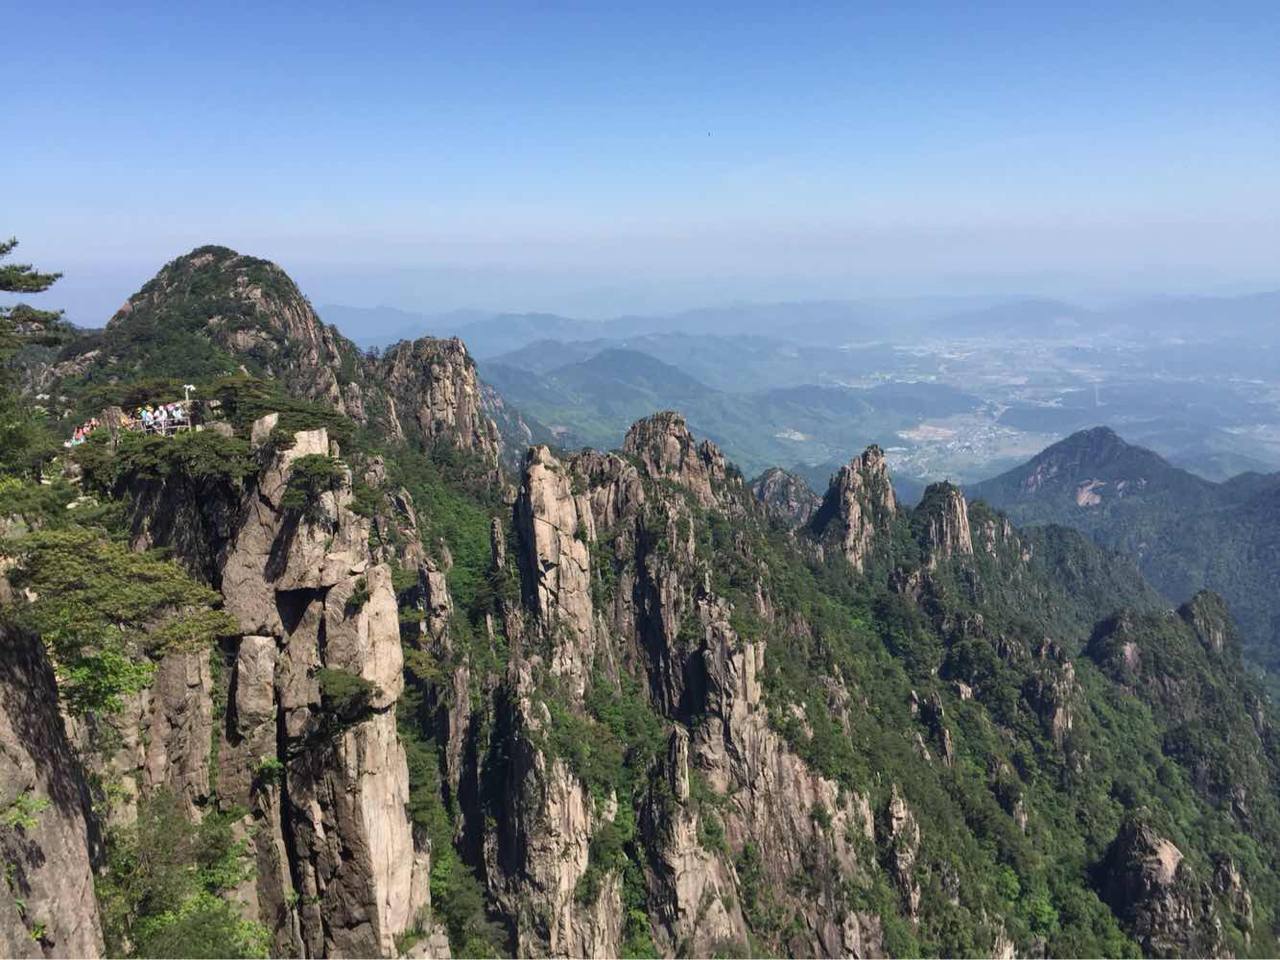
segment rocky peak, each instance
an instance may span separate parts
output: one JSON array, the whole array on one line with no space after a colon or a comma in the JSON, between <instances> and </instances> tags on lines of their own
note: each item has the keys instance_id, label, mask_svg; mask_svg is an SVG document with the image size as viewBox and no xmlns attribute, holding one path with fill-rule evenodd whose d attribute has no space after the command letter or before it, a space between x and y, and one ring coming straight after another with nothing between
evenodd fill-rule
<instances>
[{"instance_id":1,"label":"rocky peak","mask_svg":"<svg viewBox=\"0 0 1280 960\"><path fill-rule=\"evenodd\" d=\"M1053 481L1073 481L1087 474L1095 474L1118 463L1132 448L1110 428L1102 426L1080 431L1047 448L1030 462L1021 484L1022 492L1030 494Z\"/></svg>"},{"instance_id":2,"label":"rocky peak","mask_svg":"<svg viewBox=\"0 0 1280 960\"><path fill-rule=\"evenodd\" d=\"M405 416L411 416L409 431L415 433L423 446L428 448L439 439L451 440L464 450L472 451L496 465L501 445L497 427L484 411L485 403L474 362L460 339L424 337L411 342L403 341L388 349L380 361L374 361L376 378L390 394L391 406L388 416L393 432L405 436Z\"/></svg>"},{"instance_id":3,"label":"rocky peak","mask_svg":"<svg viewBox=\"0 0 1280 960\"><path fill-rule=\"evenodd\" d=\"M836 541L856 571L863 572L878 534L887 534L889 525L898 510L883 451L879 446L872 445L834 475L821 506L812 518L811 529L820 539Z\"/></svg>"},{"instance_id":4,"label":"rocky peak","mask_svg":"<svg viewBox=\"0 0 1280 960\"><path fill-rule=\"evenodd\" d=\"M966 500L959 489L947 482L930 484L917 510L917 514L922 543L930 568L935 567L937 563L958 555L969 556L973 555L973 548Z\"/></svg>"},{"instance_id":5,"label":"rocky peak","mask_svg":"<svg viewBox=\"0 0 1280 960\"><path fill-rule=\"evenodd\" d=\"M299 289L278 265L224 248L205 246L171 262L125 303L109 322L101 350L55 367L44 379L76 375L92 364L146 375L160 362L173 377L198 377L202 371L239 367L278 381L288 394L326 405L362 425L379 425L395 440L409 440L426 450L442 440L477 456L496 478L503 453L512 467L513 444L522 452L532 433L518 413L478 380L475 364L460 340L427 337L394 345L383 355L367 355L334 328L324 324ZM179 370L166 346L179 339L196 345L182 357ZM508 428L505 442L494 416Z\"/></svg>"},{"instance_id":6,"label":"rocky peak","mask_svg":"<svg viewBox=\"0 0 1280 960\"><path fill-rule=\"evenodd\" d=\"M170 343L174 334L202 337L234 358L250 361L267 375L282 380L290 392L325 404L360 421L365 417L361 390L351 377L342 375L359 358L359 350L332 328L324 325L300 290L278 265L219 246L204 246L170 262L120 308L107 324L106 355L99 359L107 363L133 348L141 338Z\"/></svg>"},{"instance_id":7,"label":"rocky peak","mask_svg":"<svg viewBox=\"0 0 1280 960\"><path fill-rule=\"evenodd\" d=\"M1078 432L1048 447L1025 464L970 488L969 494L998 507L1037 502L1052 502L1077 508L1091 508L1113 500L1140 498L1162 491L1175 491L1179 497L1199 497L1207 495L1215 488L1213 483L1174 467L1153 451L1126 442L1107 426Z\"/></svg>"},{"instance_id":8,"label":"rocky peak","mask_svg":"<svg viewBox=\"0 0 1280 960\"><path fill-rule=\"evenodd\" d=\"M625 437L623 451L640 459L652 477L673 480L693 492L700 503L710 505L716 500L711 481L724 481L726 474L726 464L719 447L707 440L698 445L689 430L683 415L673 411L663 411L634 423Z\"/></svg>"},{"instance_id":9,"label":"rocky peak","mask_svg":"<svg viewBox=\"0 0 1280 960\"><path fill-rule=\"evenodd\" d=\"M769 513L791 526L797 527L806 525L822 503L820 499L800 476L777 467L771 467L751 482L750 487L755 497L762 502Z\"/></svg>"}]
</instances>

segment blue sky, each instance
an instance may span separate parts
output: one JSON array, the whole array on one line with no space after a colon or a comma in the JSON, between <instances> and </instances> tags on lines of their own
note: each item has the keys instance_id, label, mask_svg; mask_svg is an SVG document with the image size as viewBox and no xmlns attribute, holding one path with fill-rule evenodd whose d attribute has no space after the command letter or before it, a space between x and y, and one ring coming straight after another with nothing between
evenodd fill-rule
<instances>
[{"instance_id":1,"label":"blue sky","mask_svg":"<svg viewBox=\"0 0 1280 960\"><path fill-rule=\"evenodd\" d=\"M1280 4L687 4L298 4L27 4L6 14L9 148L0 164L8 188L1 232L20 236L23 257L68 272L54 294L81 322L100 322L167 259L211 241L281 262L316 301L435 310L467 306L606 314L722 301L1003 288L1040 292L1226 289L1279 285L1273 253L1280 245Z\"/></svg>"}]
</instances>

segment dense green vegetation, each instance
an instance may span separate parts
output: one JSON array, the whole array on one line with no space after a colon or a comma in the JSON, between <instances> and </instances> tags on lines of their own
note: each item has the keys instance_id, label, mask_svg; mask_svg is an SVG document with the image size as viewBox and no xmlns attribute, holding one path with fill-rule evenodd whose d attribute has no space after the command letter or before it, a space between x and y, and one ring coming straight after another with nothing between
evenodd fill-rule
<instances>
[{"instance_id":1,"label":"dense green vegetation","mask_svg":"<svg viewBox=\"0 0 1280 960\"><path fill-rule=\"evenodd\" d=\"M92 346L124 360L124 369L91 365L61 389L72 393L138 376L201 380L235 373L243 361L255 367L253 355L234 357L209 339L206 327L214 317L229 330L250 329L256 326L256 307L227 284L220 271L237 255L225 247L207 246L170 263L162 273L143 287L126 308L111 322L102 335L93 335ZM249 277L274 296L286 296L297 291L279 268L267 262L244 258ZM90 344L76 345L77 352Z\"/></svg>"},{"instance_id":2,"label":"dense green vegetation","mask_svg":"<svg viewBox=\"0 0 1280 960\"><path fill-rule=\"evenodd\" d=\"M48 427L45 412L22 401L18 396L9 364L19 349L48 348L60 343L70 334L58 311L39 310L22 303L0 306L0 476L30 475L39 480L43 466L58 452ZM61 277L61 273L42 273L29 264L0 263L0 292L28 294L45 292ZM0 242L0 261L7 259L19 243L15 238Z\"/></svg>"},{"instance_id":3,"label":"dense green vegetation","mask_svg":"<svg viewBox=\"0 0 1280 960\"><path fill-rule=\"evenodd\" d=\"M341 462L325 454L310 454L291 461L289 476L281 502L282 507L296 512L309 520L316 520L321 514L320 500L323 494L334 491L346 475Z\"/></svg>"},{"instance_id":4,"label":"dense green vegetation","mask_svg":"<svg viewBox=\"0 0 1280 960\"><path fill-rule=\"evenodd\" d=\"M889 783L898 783L927 827L922 848L927 859L960 870L959 906L925 884L932 919L912 934L924 954L963 955L991 948L975 937L975 917L998 911L1016 942L1043 936L1050 955L1131 955L1137 951L1092 887L1091 874L1126 815L1146 808L1179 813L1160 825L1185 850L1196 850L1200 876L1212 876L1211 851L1230 854L1255 873L1259 890L1276 883L1272 869L1244 851L1268 848L1276 808L1277 756L1252 735L1252 715L1266 700L1235 663L1207 663L1181 622L1152 620L1164 645L1177 636L1189 659L1152 661L1149 668L1167 686L1172 678L1215 677L1213 690L1248 691L1244 705L1215 693L1220 719L1210 723L1202 712L1190 727L1109 685L1087 659L1076 662L1079 697L1073 701L1073 726L1059 742L1045 718L1055 705L1036 651L1048 635L1070 650L1098 649L1089 639L1096 612L1125 604L1151 610L1158 599L1120 562L1108 559L1067 530L1048 528L1027 535L1034 557L1016 582L1009 575L1022 562L1015 552L951 563L939 571L927 600L916 606L884 588L889 578L873 570L865 580L851 579L843 559L821 563L801 559L784 533L712 513L695 523L701 553L714 564L715 589L749 610L757 578L779 606L776 622L803 622L806 630L770 630L748 615L736 623L745 636L769 636L767 690L778 728L807 760L854 791L872 787L873 807L884 804ZM949 730L956 758L951 767L922 763L901 730L919 729L938 753L942 725ZM1250 783L1248 795L1267 808L1264 819L1232 822L1231 783ZM937 695L949 719L922 722L909 709L913 689L921 703ZM841 678L849 696L836 702L813 684L814 674ZM911 549L898 546L888 563L917 562ZM1196 695L1186 686L1184 706L1205 701L1204 679ZM953 690L957 680L974 690L973 700L959 700ZM1018 808L1030 815L1025 834L1010 816ZM882 904L873 888L857 895L863 904ZM989 518L979 505L970 516L976 530ZM971 612L982 612L981 627L963 626ZM1208 756L1221 768L1213 779L1204 774ZM1267 944L1274 944L1274 914L1265 923ZM786 704L802 704L805 730ZM1195 756L1180 744L1194 728ZM1245 950L1239 931L1229 933L1234 949Z\"/></svg>"},{"instance_id":5,"label":"dense green vegetation","mask_svg":"<svg viewBox=\"0 0 1280 960\"><path fill-rule=\"evenodd\" d=\"M18 568L8 576L16 588L33 591L35 600L8 612L19 624L45 638L58 669L60 691L72 713L119 709L121 697L142 689L149 683L154 669L152 660L171 650L198 648L239 630L235 620L218 608L221 598L217 593L193 581L177 566L147 553L136 553L94 531L73 527L61 530L38 531L9 542L5 549L17 558Z\"/></svg>"},{"instance_id":6,"label":"dense green vegetation","mask_svg":"<svg viewBox=\"0 0 1280 960\"><path fill-rule=\"evenodd\" d=\"M163 958L245 958L268 957L268 934L264 925L243 918L238 907L225 896L253 876L245 840L237 840L233 828L239 813L206 813L199 825L190 821L173 794L162 788L140 803L134 824L112 828L107 837L106 868L97 883L109 956L118 957Z\"/></svg>"}]
</instances>

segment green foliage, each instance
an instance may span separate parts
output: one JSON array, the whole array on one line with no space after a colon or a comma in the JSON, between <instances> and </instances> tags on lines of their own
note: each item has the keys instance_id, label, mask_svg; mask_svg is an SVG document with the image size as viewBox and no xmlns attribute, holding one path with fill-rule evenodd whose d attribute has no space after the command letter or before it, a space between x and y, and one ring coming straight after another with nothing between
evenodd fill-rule
<instances>
[{"instance_id":1,"label":"green foliage","mask_svg":"<svg viewBox=\"0 0 1280 960\"><path fill-rule=\"evenodd\" d=\"M302 299L278 267L246 257L236 258L233 252L221 247L204 247L173 261L144 286L103 333L100 348L114 363L90 365L80 376L59 386L63 393L77 394L85 389L132 376L170 377L198 383L220 376L235 375L243 363L253 370L262 370L283 346L260 319L273 301ZM212 338L215 333L223 340L228 333L252 328L267 336L265 343L256 338L234 357ZM269 298L266 303L246 295L252 285L260 286Z\"/></svg>"},{"instance_id":2,"label":"green foliage","mask_svg":"<svg viewBox=\"0 0 1280 960\"><path fill-rule=\"evenodd\" d=\"M66 335L60 311L41 311L20 303L14 306L0 305L0 476L28 476L40 480L43 466L59 452L48 427L44 411L31 408L20 401L12 385L8 365L13 354L23 345L56 343ZM0 292L19 293L38 293L46 290L61 277L61 273L42 273L29 264L0 264ZM15 238L0 242L0 262L8 257L19 243Z\"/></svg>"},{"instance_id":3,"label":"green foliage","mask_svg":"<svg viewBox=\"0 0 1280 960\"><path fill-rule=\"evenodd\" d=\"M45 291L61 277L61 273L41 273L29 264L0 264L0 292L36 293ZM18 245L16 237L5 241L0 241L0 260L7 258Z\"/></svg>"},{"instance_id":4,"label":"green foliage","mask_svg":"<svg viewBox=\"0 0 1280 960\"><path fill-rule=\"evenodd\" d=\"M0 376L0 478L19 477L40 480L45 466L60 451L48 427L48 418L44 412L27 406L21 402L2 376Z\"/></svg>"},{"instance_id":5,"label":"green foliage","mask_svg":"<svg viewBox=\"0 0 1280 960\"><path fill-rule=\"evenodd\" d=\"M38 824L39 814L49 806L49 800L42 797L33 797L28 792L24 791L0 811L0 828L11 830L17 829L28 830L34 829Z\"/></svg>"},{"instance_id":6,"label":"green foliage","mask_svg":"<svg viewBox=\"0 0 1280 960\"><path fill-rule=\"evenodd\" d=\"M355 581L352 592L346 600L345 609L350 614L358 612L371 597L366 578L362 576Z\"/></svg>"},{"instance_id":7,"label":"green foliage","mask_svg":"<svg viewBox=\"0 0 1280 960\"><path fill-rule=\"evenodd\" d=\"M438 558L444 545L453 561L445 573L453 602L469 623L479 624L486 613L492 612L495 599L502 594L502 584L495 581L491 565L490 520L500 507L492 493L480 491L466 476L468 468L465 461L438 447L429 455L401 450L387 463L391 488L402 486L412 495L422 544Z\"/></svg>"},{"instance_id":8,"label":"green foliage","mask_svg":"<svg viewBox=\"0 0 1280 960\"><path fill-rule=\"evenodd\" d=\"M443 856L433 861L430 881L434 909L448 931L451 946L458 956L475 957L491 957L499 955L495 945L501 942L501 931L486 920L484 891L474 874L455 856Z\"/></svg>"},{"instance_id":9,"label":"green foliage","mask_svg":"<svg viewBox=\"0 0 1280 960\"><path fill-rule=\"evenodd\" d=\"M378 491L367 483L363 478L358 476L353 479L352 488L352 499L351 510L362 517L370 518L374 517L382 503L382 499Z\"/></svg>"},{"instance_id":10,"label":"green foliage","mask_svg":"<svg viewBox=\"0 0 1280 960\"><path fill-rule=\"evenodd\" d=\"M715 948L717 953L785 951L805 942L796 898L879 915L891 954L979 955L991 952L997 921L1025 953L1132 956L1138 948L1097 893L1096 870L1124 818L1143 808L1201 878L1212 878L1215 856L1231 856L1254 895L1256 919L1247 950L1265 953L1276 943L1277 761L1272 710L1227 649L1215 652L1204 625L1219 616L1208 600L1183 615L1114 617L1090 635L1097 616L1120 606L1150 607L1155 600L1132 572L1070 531L1044 527L923 569L928 513L943 506L941 492L891 521L865 571L857 575L834 548L820 560L804 537L766 524L756 504L718 485L722 509L709 510L650 478L643 517L591 546L594 599L602 610L613 602L624 564L644 559L639 577L671 574L681 586L673 650L657 651L646 624L636 645L620 641L579 702L538 666L533 696L551 721L530 731L509 708L504 637L490 641L485 618L519 603L519 536L500 491L478 479L489 468L444 442L423 453L386 445L333 412L286 396L279 383L237 373L206 380L198 393L235 428L235 439L207 432L168 440L128 436L114 452L99 438L76 449L88 485L105 499L138 482L183 482L235 491L262 456L291 442L295 431L325 426L357 465L363 449L384 455L389 486L411 492L423 545L446 572L457 613L444 644L405 634L406 689L394 707L409 770L408 816L432 850L431 901L457 955L493 955L506 937L489 919L484 839L509 790L509 737L523 733L582 780L597 811L616 796L617 816L597 825L576 898L592 904L610 879L621 879L626 956L655 956L648 881L660 840L639 828L638 815L676 803L659 768L669 723L689 723L700 737L714 712L704 645L712 639L689 600L728 612L734 656L744 643L767 643L761 680L768 722L810 767L837 782L843 799L811 810L818 836L789 877L761 854L763 837L738 836L735 799L718 796L691 762L689 799L703 848L733 859L752 942ZM215 600L153 555L136 555L87 524L121 527L60 480L46 486L0 479L0 492L39 533L15 539L16 581L38 598L9 612L48 640L64 696L76 712L109 707L148 680L150 655L216 638L228 625ZM176 802L168 810L145 803L137 829L112 832L101 892L112 949L150 955L253 955L266 943L222 897L245 869L229 838L186 823ZM148 383L129 380L153 348L139 333L163 318L148 316L109 337L126 359L118 383L93 372L78 386L81 402L173 388L164 375L188 363L219 371L224 358L203 333L228 292L215 273L180 262L161 284L187 283L174 322L192 342ZM887 840L883 812L895 786L922 826L915 864L922 895L918 920L907 921L891 867L900 846ZM320 669L321 734L367 718L381 691L355 673ZM346 473L336 461L319 455L295 460L285 504L304 514ZM644 669L667 654L686 657L687 701L669 718L658 715ZM467 716L459 782L442 775L447 710ZM851 794L866 798L880 820L874 842L855 828L831 835ZM862 872L840 877L821 852L839 838L856 845ZM251 423L270 411L282 414L265 451L252 456L244 439ZM237 261L271 297L297 294L276 269ZM356 512L376 517L383 496L358 476L351 482ZM256 785L278 783L286 772L279 758L263 757L252 766ZM417 571L396 570L392 581L403 605L416 604ZM492 563L489 532L496 517L510 551L502 571ZM969 509L975 535L1004 518L975 503ZM399 549L409 525L378 522L376 535ZM453 671L468 669L470 704L453 704ZM229 307L218 323L253 325L253 315ZM340 380L360 377L354 354L342 353ZM1054 729L1055 707L1070 707L1071 730ZM279 342L255 353L249 368L263 370ZM678 545L692 532L697 557L686 566ZM212 265L231 269L229 250L209 248ZM1228 923L1231 951L1245 953L1243 932ZM35 814L17 808L0 815L20 826ZM953 763L940 762L944 731L952 743ZM362 582L347 599L356 608L368 598ZM1069 682L1061 653L1075 658Z\"/></svg>"},{"instance_id":11,"label":"green foliage","mask_svg":"<svg viewBox=\"0 0 1280 960\"><path fill-rule=\"evenodd\" d=\"M256 472L257 466L245 441L210 431L179 433L171 437L123 431L113 452L104 431L99 431L87 442L75 448L71 457L81 464L86 482L101 492L111 493L137 483L158 482L179 477L203 490L224 487L238 491L244 478Z\"/></svg>"},{"instance_id":12,"label":"green foliage","mask_svg":"<svg viewBox=\"0 0 1280 960\"><path fill-rule=\"evenodd\" d=\"M1151 582L1168 599L1178 603L1201 589L1211 589L1225 596L1240 627L1245 655L1270 672L1280 672L1280 622L1274 586L1280 571L1280 534L1274 520L1280 500L1280 483L1275 476L1245 475L1223 483L1214 483L1171 465L1150 450L1130 445L1105 428L1079 432L1044 451L1028 463L975 487L975 494L1003 510L1018 524L1061 524L1075 528L1133 560ZM1080 484L1095 480L1105 481L1097 490L1101 501L1083 508L1074 497ZM1022 492L1025 478L1043 465L1053 466L1052 479L1036 487L1033 495ZM1088 584L1087 571L1077 584Z\"/></svg>"},{"instance_id":13,"label":"green foliage","mask_svg":"<svg viewBox=\"0 0 1280 960\"><path fill-rule=\"evenodd\" d=\"M253 767L254 783L261 786L274 785L281 782L286 770L285 766L278 758L271 756L262 756Z\"/></svg>"},{"instance_id":14,"label":"green foliage","mask_svg":"<svg viewBox=\"0 0 1280 960\"><path fill-rule=\"evenodd\" d=\"M324 667L318 670L315 675L320 689L323 709L338 725L344 727L357 723L366 718L372 709L372 702L382 695L378 685L358 675L339 668Z\"/></svg>"},{"instance_id":15,"label":"green foliage","mask_svg":"<svg viewBox=\"0 0 1280 960\"><path fill-rule=\"evenodd\" d=\"M268 933L261 924L244 919L224 895L252 875L246 843L235 839L233 826L240 813L206 813L199 825L188 820L177 797L163 788L140 802L136 823L115 827L108 833L105 871L97 878L96 887L109 955L136 957L267 957Z\"/></svg>"},{"instance_id":16,"label":"green foliage","mask_svg":"<svg viewBox=\"0 0 1280 960\"><path fill-rule=\"evenodd\" d=\"M255 376L238 373L221 377L200 388L199 395L217 401L219 414L231 424L237 436L247 437L254 422L269 414L278 414L278 420L271 441L273 447L291 446L293 433L324 428L331 439L346 448L352 444L355 430L350 419L325 406L299 398L289 393L276 381Z\"/></svg>"},{"instance_id":17,"label":"green foliage","mask_svg":"<svg viewBox=\"0 0 1280 960\"><path fill-rule=\"evenodd\" d=\"M179 567L150 553L137 553L90 530L72 526L63 529L38 531L8 542L4 549L19 561L10 578L16 587L34 592L36 600L11 608L7 615L24 627L40 635L48 645L59 676L59 691L71 713L120 709L122 697L145 688L155 670L150 660L174 649L194 649L240 631L233 617L217 608L221 596L192 580Z\"/></svg>"},{"instance_id":18,"label":"green foliage","mask_svg":"<svg viewBox=\"0 0 1280 960\"><path fill-rule=\"evenodd\" d=\"M727 854L728 850L723 823L713 810L704 810L700 817L698 839L701 846L709 852Z\"/></svg>"},{"instance_id":19,"label":"green foliage","mask_svg":"<svg viewBox=\"0 0 1280 960\"><path fill-rule=\"evenodd\" d=\"M429 840L432 852L431 887L433 910L446 926L453 952L459 956L490 957L500 955L505 936L500 929L488 921L483 887L473 872L462 860L454 846L454 825L443 799L439 746L428 739L424 732L431 722L426 714L424 697L429 685L423 678L409 674L405 691L396 703L397 726L406 754L410 787L407 811L416 836Z\"/></svg>"},{"instance_id":20,"label":"green foliage","mask_svg":"<svg viewBox=\"0 0 1280 960\"><path fill-rule=\"evenodd\" d=\"M631 808L619 808L618 816L613 820L602 823L590 840L588 867L575 888L575 898L579 904L587 905L595 903L599 897L603 880L607 873L618 868L626 856L625 845L633 839L635 834L634 816Z\"/></svg>"},{"instance_id":21,"label":"green foliage","mask_svg":"<svg viewBox=\"0 0 1280 960\"><path fill-rule=\"evenodd\" d=\"M661 956L652 938L649 916L648 891L643 870L634 856L628 856L622 864L623 875L622 902L625 920L621 956L625 958L656 958Z\"/></svg>"},{"instance_id":22,"label":"green foliage","mask_svg":"<svg viewBox=\"0 0 1280 960\"><path fill-rule=\"evenodd\" d=\"M334 458L321 454L310 454L291 461L289 478L281 502L282 507L296 512L308 520L313 522L321 516L321 498L324 493L334 491L344 482L346 474L343 464Z\"/></svg>"}]
</instances>

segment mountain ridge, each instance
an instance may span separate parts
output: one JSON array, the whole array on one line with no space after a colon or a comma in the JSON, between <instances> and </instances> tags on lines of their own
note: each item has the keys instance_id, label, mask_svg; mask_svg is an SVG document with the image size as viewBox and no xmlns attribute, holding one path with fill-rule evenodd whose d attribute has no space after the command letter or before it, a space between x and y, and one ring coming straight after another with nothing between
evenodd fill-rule
<instances>
[{"instance_id":1,"label":"mountain ridge","mask_svg":"<svg viewBox=\"0 0 1280 960\"><path fill-rule=\"evenodd\" d=\"M1079 432L1051 446L1020 467L966 489L968 494L1004 510L1018 523L1057 522L1085 531L1099 542L1131 557L1160 590L1173 600L1210 587L1226 597L1241 625L1246 650L1253 661L1273 672L1280 666L1280 609L1266 585L1280 576L1280 560L1273 552L1276 524L1269 507L1280 488L1280 474L1246 473L1218 484L1173 466L1150 450L1125 443L1113 430L1103 427Z\"/></svg>"}]
</instances>

